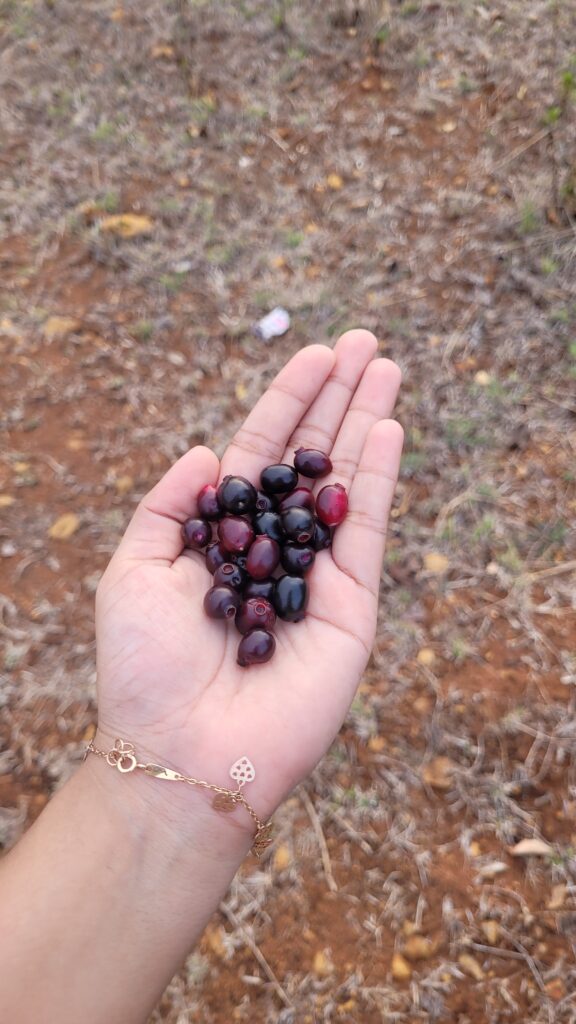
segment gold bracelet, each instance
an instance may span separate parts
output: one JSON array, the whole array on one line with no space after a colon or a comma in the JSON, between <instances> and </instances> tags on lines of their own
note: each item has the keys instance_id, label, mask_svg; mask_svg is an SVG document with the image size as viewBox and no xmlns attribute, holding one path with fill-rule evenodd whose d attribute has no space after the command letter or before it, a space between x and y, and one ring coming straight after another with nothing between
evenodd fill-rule
<instances>
[{"instance_id":1,"label":"gold bracelet","mask_svg":"<svg viewBox=\"0 0 576 1024\"><path fill-rule=\"evenodd\" d=\"M92 741L85 747L83 762L91 752L104 758L110 766L115 767L123 774L138 769L153 777L170 781L179 781L210 790L216 794L212 802L213 808L219 812L228 813L234 810L237 805L242 805L252 817L257 829L251 849L258 858L270 844L273 826L271 821L262 822L242 793L243 786L255 779L256 773L253 765L247 757L241 757L231 767L229 773L237 785L237 789L233 791L183 774L170 768L154 763L142 763L137 760L134 745L130 742L117 738L113 749L107 752L97 749Z\"/></svg>"}]
</instances>

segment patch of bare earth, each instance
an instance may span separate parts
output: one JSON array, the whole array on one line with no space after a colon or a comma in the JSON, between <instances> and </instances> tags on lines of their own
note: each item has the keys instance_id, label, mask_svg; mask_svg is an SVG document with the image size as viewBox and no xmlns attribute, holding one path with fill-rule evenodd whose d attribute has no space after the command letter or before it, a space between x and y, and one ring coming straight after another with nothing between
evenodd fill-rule
<instances>
[{"instance_id":1,"label":"patch of bare earth","mask_svg":"<svg viewBox=\"0 0 576 1024\"><path fill-rule=\"evenodd\" d=\"M277 814L277 838L263 864L248 860L199 946L172 981L151 1021L253 1022L568 1022L576 1019L576 865L574 511L576 335L575 234L574 2L443 3L159 2L0 0L0 329L3 433L0 476L3 673L0 725L0 841L8 849L77 765L94 716L93 595L98 580L136 503L176 456L198 441L222 451L230 434L287 356L314 339L330 344L348 326L368 326L405 372L399 417L408 431L384 574L379 628L372 660L345 727L315 774ZM266 347L251 334L251 323L280 302L294 317L290 334ZM64 515L69 537L55 538L50 528Z\"/></svg>"}]
</instances>

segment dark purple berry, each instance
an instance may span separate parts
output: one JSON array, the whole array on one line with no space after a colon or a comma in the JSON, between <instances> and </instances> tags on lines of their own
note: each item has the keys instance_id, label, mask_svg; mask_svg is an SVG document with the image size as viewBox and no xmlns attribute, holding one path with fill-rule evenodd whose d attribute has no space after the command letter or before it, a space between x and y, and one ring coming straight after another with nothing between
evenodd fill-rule
<instances>
[{"instance_id":1,"label":"dark purple berry","mask_svg":"<svg viewBox=\"0 0 576 1024\"><path fill-rule=\"evenodd\" d=\"M308 509L299 507L294 507L288 509L281 514L281 519L283 528L288 538L302 544L306 544L312 537L314 530L314 516Z\"/></svg>"},{"instance_id":2,"label":"dark purple berry","mask_svg":"<svg viewBox=\"0 0 576 1024\"><path fill-rule=\"evenodd\" d=\"M247 572L254 580L263 579L271 575L278 564L280 559L280 547L277 541L266 535L261 535L256 537L249 549L247 556Z\"/></svg>"},{"instance_id":3,"label":"dark purple berry","mask_svg":"<svg viewBox=\"0 0 576 1024\"><path fill-rule=\"evenodd\" d=\"M245 478L238 476L230 476L224 478L218 489L218 500L223 510L233 515L241 515L252 512L255 508L257 495L254 486Z\"/></svg>"},{"instance_id":4,"label":"dark purple berry","mask_svg":"<svg viewBox=\"0 0 576 1024\"><path fill-rule=\"evenodd\" d=\"M256 513L275 511L276 504L274 498L263 491L257 491L256 506Z\"/></svg>"},{"instance_id":5,"label":"dark purple berry","mask_svg":"<svg viewBox=\"0 0 576 1024\"><path fill-rule=\"evenodd\" d=\"M312 492L308 487L300 486L282 499L279 505L279 511L282 512L292 507L301 507L306 508L313 512L315 511L315 500Z\"/></svg>"},{"instance_id":6,"label":"dark purple berry","mask_svg":"<svg viewBox=\"0 0 576 1024\"><path fill-rule=\"evenodd\" d=\"M342 484L338 483L326 486L319 491L316 500L316 513L319 519L328 526L334 526L340 524L345 517L348 509L348 499L346 491Z\"/></svg>"},{"instance_id":7,"label":"dark purple berry","mask_svg":"<svg viewBox=\"0 0 576 1024\"><path fill-rule=\"evenodd\" d=\"M312 545L316 551L319 551L330 547L332 542L332 536L330 527L317 519L315 523L312 541Z\"/></svg>"},{"instance_id":8,"label":"dark purple berry","mask_svg":"<svg viewBox=\"0 0 576 1024\"><path fill-rule=\"evenodd\" d=\"M279 617L287 621L296 622L304 618L308 599L308 590L306 582L299 576L286 575L277 580L274 597L274 606Z\"/></svg>"},{"instance_id":9,"label":"dark purple berry","mask_svg":"<svg viewBox=\"0 0 576 1024\"><path fill-rule=\"evenodd\" d=\"M272 604L275 586L275 580L271 578L270 579L256 580L249 579L244 588L243 595L245 600L252 598L264 598Z\"/></svg>"},{"instance_id":10,"label":"dark purple berry","mask_svg":"<svg viewBox=\"0 0 576 1024\"><path fill-rule=\"evenodd\" d=\"M227 516L218 523L218 534L222 547L227 551L237 553L242 553L248 549L254 538L254 531L250 523L246 519Z\"/></svg>"},{"instance_id":11,"label":"dark purple berry","mask_svg":"<svg viewBox=\"0 0 576 1024\"><path fill-rule=\"evenodd\" d=\"M228 554L217 541L208 546L206 550L206 565L210 573L215 573L216 569L229 560Z\"/></svg>"},{"instance_id":12,"label":"dark purple berry","mask_svg":"<svg viewBox=\"0 0 576 1024\"><path fill-rule=\"evenodd\" d=\"M262 598L249 598L242 603L238 609L235 619L235 625L239 632L244 634L253 628L272 629L276 620L276 614L271 603Z\"/></svg>"},{"instance_id":13,"label":"dark purple berry","mask_svg":"<svg viewBox=\"0 0 576 1024\"><path fill-rule=\"evenodd\" d=\"M240 642L237 654L237 663L243 667L247 667L253 664L260 664L268 661L272 656L276 647L274 635L262 629L254 629L245 635Z\"/></svg>"},{"instance_id":14,"label":"dark purple berry","mask_svg":"<svg viewBox=\"0 0 576 1024\"><path fill-rule=\"evenodd\" d=\"M222 514L217 495L217 488L213 485L207 484L200 491L197 498L197 503L199 515L206 520L213 521L219 519Z\"/></svg>"},{"instance_id":15,"label":"dark purple berry","mask_svg":"<svg viewBox=\"0 0 576 1024\"><path fill-rule=\"evenodd\" d=\"M211 539L212 533L210 523L201 518L189 518L183 523L181 532L183 540L186 547L198 550L206 546Z\"/></svg>"},{"instance_id":16,"label":"dark purple berry","mask_svg":"<svg viewBox=\"0 0 576 1024\"><path fill-rule=\"evenodd\" d=\"M294 460L294 464L299 474L309 478L319 478L324 476L331 472L332 468L332 463L329 457L325 454L317 450L300 448L296 452Z\"/></svg>"},{"instance_id":17,"label":"dark purple berry","mask_svg":"<svg viewBox=\"0 0 576 1024\"><path fill-rule=\"evenodd\" d=\"M283 547L281 555L281 563L286 572L291 575L303 575L311 569L314 563L315 557L315 550L310 546L302 546L289 542Z\"/></svg>"},{"instance_id":18,"label":"dark purple berry","mask_svg":"<svg viewBox=\"0 0 576 1024\"><path fill-rule=\"evenodd\" d=\"M246 571L236 564L230 562L226 562L217 568L214 574L214 586L225 585L239 592L243 590L247 579Z\"/></svg>"},{"instance_id":19,"label":"dark purple berry","mask_svg":"<svg viewBox=\"0 0 576 1024\"><path fill-rule=\"evenodd\" d=\"M246 554L237 554L229 552L227 555L227 561L230 561L244 571L246 571L247 562L247 558Z\"/></svg>"},{"instance_id":20,"label":"dark purple berry","mask_svg":"<svg viewBox=\"0 0 576 1024\"><path fill-rule=\"evenodd\" d=\"M239 606L241 599L238 592L227 586L222 585L210 588L207 592L204 598L204 608L207 615L212 618L219 619L228 619L234 617Z\"/></svg>"},{"instance_id":21,"label":"dark purple berry","mask_svg":"<svg viewBox=\"0 0 576 1024\"><path fill-rule=\"evenodd\" d=\"M270 465L262 471L260 481L262 489L268 494L282 494L293 490L296 486L298 482L298 475L294 467L284 464Z\"/></svg>"},{"instance_id":22,"label":"dark purple berry","mask_svg":"<svg viewBox=\"0 0 576 1024\"><path fill-rule=\"evenodd\" d=\"M285 540L285 536L280 515L276 512L264 512L254 516L254 527L256 535L264 534L281 544Z\"/></svg>"}]
</instances>

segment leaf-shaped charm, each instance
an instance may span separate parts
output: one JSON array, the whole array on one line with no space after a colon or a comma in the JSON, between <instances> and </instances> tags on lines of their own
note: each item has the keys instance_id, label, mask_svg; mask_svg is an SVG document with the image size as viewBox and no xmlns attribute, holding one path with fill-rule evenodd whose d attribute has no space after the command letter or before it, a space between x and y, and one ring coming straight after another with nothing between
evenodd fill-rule
<instances>
[{"instance_id":1,"label":"leaf-shaped charm","mask_svg":"<svg viewBox=\"0 0 576 1024\"><path fill-rule=\"evenodd\" d=\"M157 764L151 763L147 763L144 769L145 773L158 778L162 778L170 780L179 780L182 778L181 774L173 770Z\"/></svg>"},{"instance_id":2,"label":"leaf-shaped charm","mask_svg":"<svg viewBox=\"0 0 576 1024\"><path fill-rule=\"evenodd\" d=\"M231 778L235 780L240 788L246 783L253 781L256 775L255 769L250 760L245 756L238 759L232 766L229 773Z\"/></svg>"}]
</instances>

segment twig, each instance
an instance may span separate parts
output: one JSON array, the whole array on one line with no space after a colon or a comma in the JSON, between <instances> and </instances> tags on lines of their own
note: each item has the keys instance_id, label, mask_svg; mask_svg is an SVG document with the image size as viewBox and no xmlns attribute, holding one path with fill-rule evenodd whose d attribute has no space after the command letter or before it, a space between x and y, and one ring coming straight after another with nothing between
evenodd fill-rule
<instances>
[{"instance_id":1,"label":"twig","mask_svg":"<svg viewBox=\"0 0 576 1024\"><path fill-rule=\"evenodd\" d=\"M327 813L342 829L347 836L359 845L362 850L367 854L374 854L374 847L356 830L353 827L337 810L328 810Z\"/></svg>"},{"instance_id":2,"label":"twig","mask_svg":"<svg viewBox=\"0 0 576 1024\"><path fill-rule=\"evenodd\" d=\"M333 892L338 891L338 886L333 876L330 857L326 841L318 815L306 790L302 788L299 794L310 818L313 827L317 838L320 849L323 867L329 889Z\"/></svg>"},{"instance_id":3,"label":"twig","mask_svg":"<svg viewBox=\"0 0 576 1024\"><path fill-rule=\"evenodd\" d=\"M233 926L233 927L239 931L244 941L263 970L271 983L276 993L286 1007L291 1007L291 1003L286 993L280 984L268 962L261 951L237 917L233 911L223 902L221 902L219 908L224 915Z\"/></svg>"},{"instance_id":4,"label":"twig","mask_svg":"<svg viewBox=\"0 0 576 1024\"><path fill-rule=\"evenodd\" d=\"M543 140L551 131L550 127L546 127L546 128L537 133L526 142L514 150L494 166L493 170L497 171L508 165L534 145Z\"/></svg>"}]
</instances>

